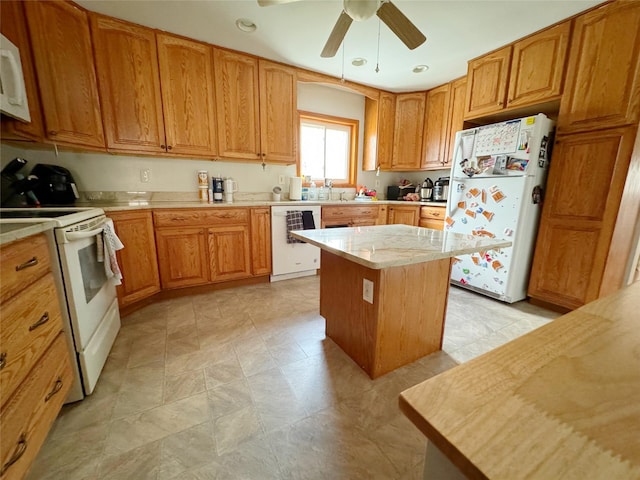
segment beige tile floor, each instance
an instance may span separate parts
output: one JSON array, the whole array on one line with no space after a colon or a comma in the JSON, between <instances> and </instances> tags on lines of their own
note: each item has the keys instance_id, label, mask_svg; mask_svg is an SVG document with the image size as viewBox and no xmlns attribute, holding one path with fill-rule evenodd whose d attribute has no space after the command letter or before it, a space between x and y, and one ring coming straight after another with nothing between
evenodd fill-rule
<instances>
[{"instance_id":1,"label":"beige tile floor","mask_svg":"<svg viewBox=\"0 0 640 480\"><path fill-rule=\"evenodd\" d=\"M456 288L451 288L443 350L372 381L324 333L324 320L319 315L319 277L305 278L231 289L155 303L123 319L123 325L94 394L83 401L64 407L32 468L28 480L125 479L183 480L226 479L421 479L425 439L397 408L398 393L409 387L544 324L557 315L522 302L511 306Z\"/></svg>"}]
</instances>

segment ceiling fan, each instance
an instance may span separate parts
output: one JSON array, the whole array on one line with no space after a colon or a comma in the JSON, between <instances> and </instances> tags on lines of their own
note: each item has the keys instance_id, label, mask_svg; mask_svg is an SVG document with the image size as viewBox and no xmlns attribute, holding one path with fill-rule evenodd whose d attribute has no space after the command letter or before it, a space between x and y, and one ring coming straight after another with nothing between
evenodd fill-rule
<instances>
[{"instance_id":1,"label":"ceiling fan","mask_svg":"<svg viewBox=\"0 0 640 480\"><path fill-rule=\"evenodd\" d=\"M369 19L375 14L379 17L408 48L412 50L424 43L427 39L414 24L389 0L343 0L343 9L321 53L321 57L333 57L342 43L353 20L362 21ZM269 6L294 2L300 0L258 0L259 6Z\"/></svg>"}]
</instances>

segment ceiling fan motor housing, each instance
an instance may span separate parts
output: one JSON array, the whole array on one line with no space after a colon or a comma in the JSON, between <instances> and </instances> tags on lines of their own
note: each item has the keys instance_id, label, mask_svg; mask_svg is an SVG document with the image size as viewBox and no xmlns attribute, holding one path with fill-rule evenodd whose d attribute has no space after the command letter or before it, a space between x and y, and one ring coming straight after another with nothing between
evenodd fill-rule
<instances>
[{"instance_id":1,"label":"ceiling fan motor housing","mask_svg":"<svg viewBox=\"0 0 640 480\"><path fill-rule=\"evenodd\" d=\"M344 10L354 21L363 21L367 20L375 15L381 4L381 0L343 0L343 6Z\"/></svg>"}]
</instances>

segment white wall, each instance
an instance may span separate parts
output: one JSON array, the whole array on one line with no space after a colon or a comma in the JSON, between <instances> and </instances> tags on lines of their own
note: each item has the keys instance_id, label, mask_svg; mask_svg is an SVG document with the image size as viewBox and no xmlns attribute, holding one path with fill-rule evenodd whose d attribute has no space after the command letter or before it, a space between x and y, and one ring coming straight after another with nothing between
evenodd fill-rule
<instances>
[{"instance_id":1,"label":"white wall","mask_svg":"<svg viewBox=\"0 0 640 480\"><path fill-rule=\"evenodd\" d=\"M207 170L210 175L219 175L236 179L240 192L270 192L274 185L278 185L279 176L284 175L287 180L283 186L284 192L288 191L288 177L296 175L296 166L267 165L264 169L258 164L236 162L177 159L94 153L79 153L60 150L57 157L53 145L34 146L25 141L25 147L2 144L0 154L0 163L2 167L14 157L23 157L29 162L23 173L28 172L37 163L60 165L70 170L80 191L136 191L159 192L195 192L197 188L196 171ZM360 123L357 183L362 184L385 195L387 185L396 184L402 177L420 183L427 176L435 180L438 176L448 175L448 171L426 172L383 172L377 177L375 173L361 171L364 122L364 99L362 95L323 85L298 83L298 109L331 115L357 119ZM139 177L141 169L151 169L150 182L144 184Z\"/></svg>"}]
</instances>

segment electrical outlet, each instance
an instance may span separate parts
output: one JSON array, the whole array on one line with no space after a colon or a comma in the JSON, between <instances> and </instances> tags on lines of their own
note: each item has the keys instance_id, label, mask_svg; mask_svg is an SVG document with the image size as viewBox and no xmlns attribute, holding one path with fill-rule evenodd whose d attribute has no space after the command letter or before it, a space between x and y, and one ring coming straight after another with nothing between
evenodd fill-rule
<instances>
[{"instance_id":1,"label":"electrical outlet","mask_svg":"<svg viewBox=\"0 0 640 480\"><path fill-rule=\"evenodd\" d=\"M279 175L278 180L279 185L284 185L285 183L285 176L283 175Z\"/></svg>"},{"instance_id":2,"label":"electrical outlet","mask_svg":"<svg viewBox=\"0 0 640 480\"><path fill-rule=\"evenodd\" d=\"M380 187L380 180L376 179L375 182L375 187L378 188Z\"/></svg>"},{"instance_id":3,"label":"electrical outlet","mask_svg":"<svg viewBox=\"0 0 640 480\"><path fill-rule=\"evenodd\" d=\"M368 302L368 303L373 304L373 291L374 283L371 281L367 279L363 279L363 299Z\"/></svg>"},{"instance_id":4,"label":"electrical outlet","mask_svg":"<svg viewBox=\"0 0 640 480\"><path fill-rule=\"evenodd\" d=\"M149 183L150 181L151 174L151 170L148 168L144 168L140 170L140 182L143 183Z\"/></svg>"}]
</instances>

